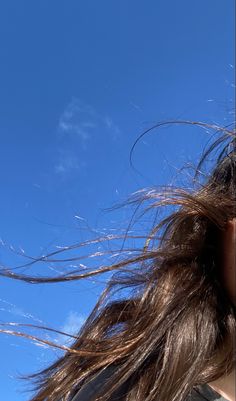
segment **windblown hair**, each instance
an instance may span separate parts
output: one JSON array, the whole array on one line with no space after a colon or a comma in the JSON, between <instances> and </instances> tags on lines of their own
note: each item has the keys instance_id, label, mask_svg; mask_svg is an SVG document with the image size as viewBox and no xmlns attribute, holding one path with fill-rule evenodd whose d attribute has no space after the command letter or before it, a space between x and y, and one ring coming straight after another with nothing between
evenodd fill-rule
<instances>
[{"instance_id":1,"label":"windblown hair","mask_svg":"<svg viewBox=\"0 0 236 401\"><path fill-rule=\"evenodd\" d=\"M222 284L221 272L222 258L220 250L223 234L227 221L236 216L236 171L235 130L217 127L202 123L181 122L215 129L219 135L217 140L207 148L196 169L196 173L191 190L166 186L160 190L153 189L136 193L128 202L140 205L147 204L146 211L155 211L169 206L175 209L160 221L155 223L151 231L146 235L142 249L134 250L132 254L108 266L101 266L95 270L86 271L82 270L56 277L36 277L17 274L9 269L1 269L1 275L33 283L37 283L76 280L111 271L115 271L90 315L76 337L71 347L67 347L64 355L49 367L41 372L30 376L35 381L36 391L31 401L68 401L76 389L95 373L111 365L116 365L117 369L100 399L106 401L123 382L130 381L130 388L126 397L126 401L183 401L195 386L213 381L227 373L231 372L236 361L235 351L236 323L235 308ZM203 184L197 183L196 177L207 157L219 149L212 171ZM130 289L129 296L124 296L114 300L111 296L119 289ZM51 258L43 257L46 262Z\"/></svg>"}]
</instances>

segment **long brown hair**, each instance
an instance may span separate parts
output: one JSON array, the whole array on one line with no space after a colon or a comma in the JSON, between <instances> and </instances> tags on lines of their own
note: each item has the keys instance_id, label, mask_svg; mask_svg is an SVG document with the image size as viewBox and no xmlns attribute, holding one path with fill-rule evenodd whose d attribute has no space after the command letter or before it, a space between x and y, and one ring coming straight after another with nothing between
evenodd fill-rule
<instances>
[{"instance_id":1,"label":"long brown hair","mask_svg":"<svg viewBox=\"0 0 236 401\"><path fill-rule=\"evenodd\" d=\"M30 401L68 401L76 388L80 387L86 379L98 371L111 365L117 365L116 370L100 399L106 401L121 384L129 380L130 386L126 397L127 401L183 401L194 386L213 381L227 373L231 372L236 361L235 350L236 319L234 306L221 282L221 238L227 222L236 215L236 164L235 133L233 129L217 127L202 123L174 121L174 124L186 123L216 130L217 138L204 152L197 167L191 190L169 186L140 191L130 198L128 203L141 205L146 204L145 213L170 206L175 209L160 221L155 221L150 232L143 237L144 242L141 249L135 249L112 264L94 269L81 269L55 277L35 277L17 273L9 268L1 269L0 275L32 283L44 283L75 280L113 271L114 273L92 312L75 338L71 347L64 347L65 353L62 357L42 372L31 375L35 383L35 394ZM195 179L203 164L214 152L218 151L211 174L201 184ZM30 262L55 260L56 255L64 249ZM114 298L114 294L123 289L129 289L129 295ZM25 335L16 331L2 329L1 331L17 335ZM98 242L104 240L112 241L112 237L97 240Z\"/></svg>"}]
</instances>

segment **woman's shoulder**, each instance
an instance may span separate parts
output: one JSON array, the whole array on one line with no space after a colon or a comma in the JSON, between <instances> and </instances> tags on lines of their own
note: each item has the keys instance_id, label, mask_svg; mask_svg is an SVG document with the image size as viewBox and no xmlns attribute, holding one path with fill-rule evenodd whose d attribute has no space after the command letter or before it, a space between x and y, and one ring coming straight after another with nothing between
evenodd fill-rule
<instances>
[{"instance_id":1,"label":"woman's shoulder","mask_svg":"<svg viewBox=\"0 0 236 401\"><path fill-rule=\"evenodd\" d=\"M187 398L186 401L205 401L203 400L212 401L229 401L223 397L217 392L213 389L207 384L202 384L204 385L195 386L191 393Z\"/></svg>"},{"instance_id":2,"label":"woman's shoulder","mask_svg":"<svg viewBox=\"0 0 236 401\"><path fill-rule=\"evenodd\" d=\"M112 374L116 371L117 367L112 365L100 371L91 378L85 382L81 388L75 393L71 401L91 401L101 394L102 389L103 390ZM204 384L205 385L195 386L185 401L228 401L219 394L208 385ZM125 396L128 390L129 384L126 382L119 388L109 400L110 401L116 400L117 401L125 401Z\"/></svg>"},{"instance_id":3,"label":"woman's shoulder","mask_svg":"<svg viewBox=\"0 0 236 401\"><path fill-rule=\"evenodd\" d=\"M82 387L78 390L71 400L72 401L90 401L94 400L96 396L99 396L106 385L112 374L116 371L117 367L113 365L111 365L100 371L91 378L84 383ZM128 384L124 383L114 394L109 400L110 401L117 400L121 401L125 400L125 394L128 389Z\"/></svg>"}]
</instances>

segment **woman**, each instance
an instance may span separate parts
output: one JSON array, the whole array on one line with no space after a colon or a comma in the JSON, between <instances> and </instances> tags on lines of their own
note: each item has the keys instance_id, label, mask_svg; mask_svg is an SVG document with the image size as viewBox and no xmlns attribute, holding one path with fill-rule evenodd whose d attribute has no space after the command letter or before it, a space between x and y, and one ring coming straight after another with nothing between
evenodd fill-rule
<instances>
[{"instance_id":1,"label":"woman","mask_svg":"<svg viewBox=\"0 0 236 401\"><path fill-rule=\"evenodd\" d=\"M214 150L221 149L210 177L196 187L196 179L191 191L167 187L160 192L155 190L143 191L131 198L130 203L139 202L139 206L147 202L147 211L155 212L164 206L170 206L175 210L159 222L154 222L151 232L146 235L142 249L135 249L132 254L108 266L103 266L94 271L83 271L55 278L47 277L38 278L26 276L3 270L2 275L34 283L73 280L117 269L93 311L80 331L73 344L63 357L42 372L31 376L36 381L37 391L30 401L91 401L97 399L103 400L152 401L177 401L224 400L235 401L235 341L236 317L235 249L236 183L236 145L235 132L217 127L223 133L204 154L196 170L197 173L207 156ZM116 290L130 288L130 295L112 299ZM184 122L188 124L195 124L209 128L207 124Z\"/></svg>"},{"instance_id":2,"label":"woman","mask_svg":"<svg viewBox=\"0 0 236 401\"><path fill-rule=\"evenodd\" d=\"M222 276L222 280L229 297L236 307L236 218L227 223L223 236L222 245L223 263ZM234 367L230 374L222 377L208 384L203 385L198 388L193 389L191 393L186 399L194 401L202 400L235 401L236 397L236 371ZM100 373L92 380L91 380L78 391L73 398L72 401L89 401L94 398L95 395L98 395L104 385L109 377L114 371L114 369L106 369L104 372ZM118 395L120 400L125 400L125 395L128 389L128 382L125 386L124 384L110 400L115 400Z\"/></svg>"}]
</instances>

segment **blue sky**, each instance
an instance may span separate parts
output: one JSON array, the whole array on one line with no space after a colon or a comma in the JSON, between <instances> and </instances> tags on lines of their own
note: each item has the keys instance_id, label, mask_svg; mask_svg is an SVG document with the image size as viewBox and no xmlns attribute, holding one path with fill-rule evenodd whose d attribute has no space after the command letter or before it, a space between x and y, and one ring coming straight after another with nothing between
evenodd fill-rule
<instances>
[{"instance_id":1,"label":"blue sky","mask_svg":"<svg viewBox=\"0 0 236 401\"><path fill-rule=\"evenodd\" d=\"M234 47L234 0L187 1L151 0L145 2L140 0L85 0L41 0L37 2L30 0L10 0L0 3L0 134L1 138L0 177L1 182L0 235L2 242L0 250L0 262L14 267L19 261L11 247L17 251L22 248L28 254L36 256L64 245L82 241L92 236L91 232L107 232L124 226L129 217L128 212L103 213L103 209L122 201L131 193L141 188L170 182L176 175L177 168L187 161L196 161L206 141L207 134L200 129L176 126L150 134L137 145L133 160L136 170L129 165L129 154L132 144L141 132L158 121L180 119L205 121L223 125L233 121L235 60ZM99 280L66 284L32 286L6 279L1 279L0 309L2 322L42 323L59 329L75 330L89 313L103 286ZM3 363L0 369L1 398L5 401L27 400L28 396L22 392L25 387L15 376L30 373L46 366L49 360L59 354L35 345L27 340L1 335L0 342Z\"/></svg>"}]
</instances>

